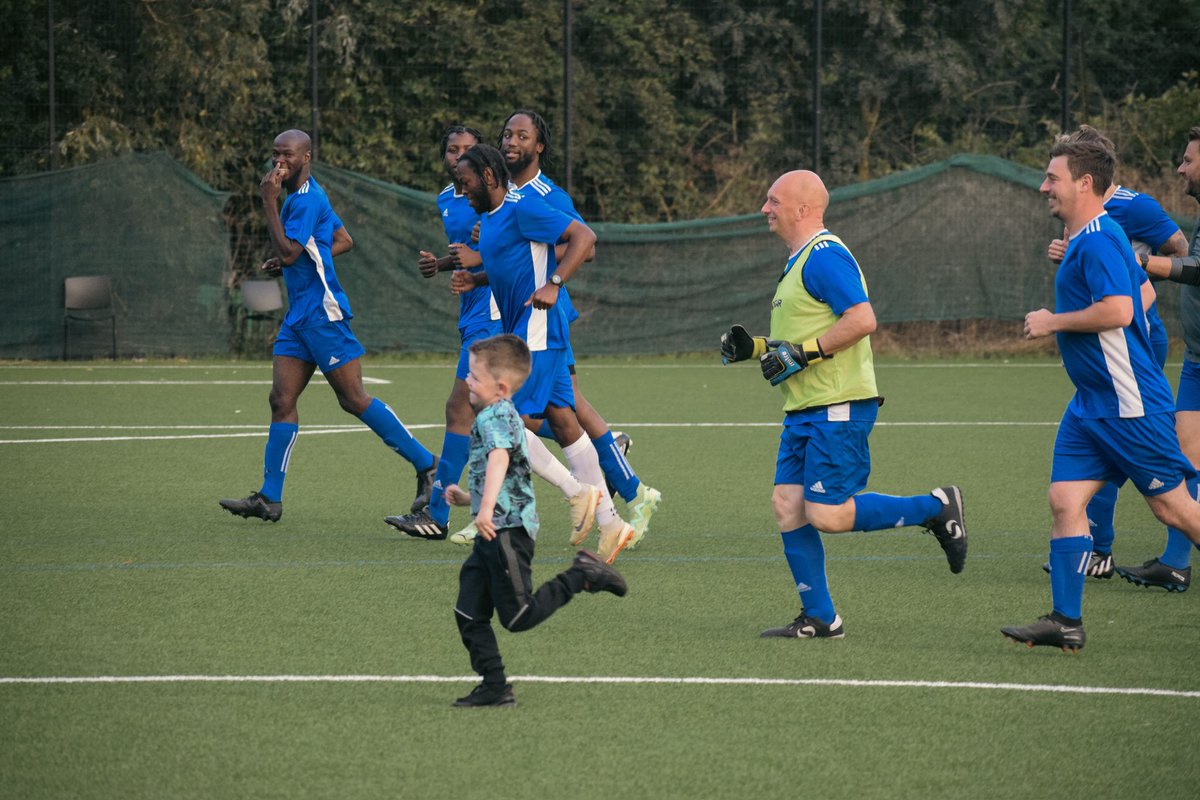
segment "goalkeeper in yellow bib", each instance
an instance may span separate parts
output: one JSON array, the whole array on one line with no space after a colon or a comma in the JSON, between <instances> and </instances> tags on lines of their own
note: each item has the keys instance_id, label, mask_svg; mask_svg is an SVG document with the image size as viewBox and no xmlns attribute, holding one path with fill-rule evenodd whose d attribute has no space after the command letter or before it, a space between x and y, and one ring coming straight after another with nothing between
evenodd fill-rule
<instances>
[{"instance_id":1,"label":"goalkeeper in yellow bib","mask_svg":"<svg viewBox=\"0 0 1200 800\"><path fill-rule=\"evenodd\" d=\"M752 336L739 324L722 335L720 347L723 363L757 359L765 379L783 391L785 415L777 460L772 506L782 534L784 553L799 593L801 613L788 625L763 631L762 637L807 638L843 638L844 624L834 607L827 580L822 534L889 529L919 524L933 534L945 552L952 573L962 572L968 548L961 492L957 486L940 487L927 494L903 497L864 492L870 471L868 439L880 406L869 339L877 324L861 270L845 245L824 227L823 216L830 198L820 176L806 170L784 173L770 188L762 209L771 231L787 243L790 253L771 304L770 337Z\"/></svg>"}]
</instances>

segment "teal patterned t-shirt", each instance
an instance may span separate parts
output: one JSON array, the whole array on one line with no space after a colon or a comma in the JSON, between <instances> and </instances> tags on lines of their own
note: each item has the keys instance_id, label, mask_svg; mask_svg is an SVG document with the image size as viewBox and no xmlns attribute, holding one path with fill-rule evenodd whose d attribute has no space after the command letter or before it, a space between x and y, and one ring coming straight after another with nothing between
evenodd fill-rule
<instances>
[{"instance_id":1,"label":"teal patterned t-shirt","mask_svg":"<svg viewBox=\"0 0 1200 800\"><path fill-rule=\"evenodd\" d=\"M486 475L488 456L493 449L508 450L510 463L496 503L493 521L496 528L523 527L531 538L536 539L539 524L532 484L532 475L527 453L523 422L511 399L501 399L479 411L472 428L469 447L469 479L472 513L477 515L481 503Z\"/></svg>"}]
</instances>

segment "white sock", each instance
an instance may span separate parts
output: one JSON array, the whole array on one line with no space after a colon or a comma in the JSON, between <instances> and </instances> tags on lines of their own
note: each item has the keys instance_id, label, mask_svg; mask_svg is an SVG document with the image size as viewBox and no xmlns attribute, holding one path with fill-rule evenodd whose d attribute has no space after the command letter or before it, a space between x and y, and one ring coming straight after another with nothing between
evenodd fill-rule
<instances>
[{"instance_id":1,"label":"white sock","mask_svg":"<svg viewBox=\"0 0 1200 800\"><path fill-rule=\"evenodd\" d=\"M528 456L532 470L537 475L561 490L567 498L573 497L578 494L581 489L580 483L571 473L548 449L538 436L526 428L525 433Z\"/></svg>"},{"instance_id":2,"label":"white sock","mask_svg":"<svg viewBox=\"0 0 1200 800\"><path fill-rule=\"evenodd\" d=\"M618 517L611 498L606 487L606 483L597 452L590 438L584 433L577 441L562 449L573 474L582 482L594 485L600 490L601 496L596 511L597 524L602 528L610 526Z\"/></svg>"}]
</instances>

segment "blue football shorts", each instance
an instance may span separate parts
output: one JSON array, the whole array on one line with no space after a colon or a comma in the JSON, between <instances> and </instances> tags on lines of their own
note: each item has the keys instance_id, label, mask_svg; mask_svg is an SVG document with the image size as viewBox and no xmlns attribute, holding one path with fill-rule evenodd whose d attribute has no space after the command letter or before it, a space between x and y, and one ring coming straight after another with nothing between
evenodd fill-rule
<instances>
[{"instance_id":1,"label":"blue football shorts","mask_svg":"<svg viewBox=\"0 0 1200 800\"><path fill-rule=\"evenodd\" d=\"M456 370L456 378L465 381L469 371L469 346L477 341L503 333L501 320L489 321L487 325L460 331L461 341L460 354Z\"/></svg>"},{"instance_id":2,"label":"blue football shorts","mask_svg":"<svg viewBox=\"0 0 1200 800\"><path fill-rule=\"evenodd\" d=\"M273 355L291 357L315 364L324 373L329 373L364 355L365 351L355 336L346 319L317 325L298 328L283 323L273 349Z\"/></svg>"},{"instance_id":3,"label":"blue football shorts","mask_svg":"<svg viewBox=\"0 0 1200 800\"><path fill-rule=\"evenodd\" d=\"M1185 359L1182 366L1176 397L1176 411L1200 411L1200 363L1193 362Z\"/></svg>"},{"instance_id":4,"label":"blue football shorts","mask_svg":"<svg viewBox=\"0 0 1200 800\"><path fill-rule=\"evenodd\" d=\"M1054 446L1051 482L1094 480L1111 482L1121 486L1128 478L1143 496L1154 496L1173 489L1196 472L1180 450L1172 413L1159 413L1141 417L1092 419L1079 417L1068 410L1062 418Z\"/></svg>"},{"instance_id":5,"label":"blue football shorts","mask_svg":"<svg viewBox=\"0 0 1200 800\"><path fill-rule=\"evenodd\" d=\"M567 351L564 347L532 352L531 372L527 380L513 397L513 402L520 414L536 417L544 417L547 406L575 408L575 401L571 381L566 359Z\"/></svg>"},{"instance_id":6,"label":"blue football shorts","mask_svg":"<svg viewBox=\"0 0 1200 800\"><path fill-rule=\"evenodd\" d=\"M803 485L805 501L839 506L866 487L871 468L868 438L876 420L878 409L877 399L838 404L822 408L789 412L784 421L777 458L775 484Z\"/></svg>"}]
</instances>

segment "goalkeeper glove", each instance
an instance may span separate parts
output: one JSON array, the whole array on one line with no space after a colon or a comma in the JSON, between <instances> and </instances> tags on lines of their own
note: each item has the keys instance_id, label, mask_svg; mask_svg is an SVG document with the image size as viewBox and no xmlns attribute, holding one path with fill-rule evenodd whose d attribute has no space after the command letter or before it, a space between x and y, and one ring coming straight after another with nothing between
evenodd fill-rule
<instances>
[{"instance_id":1,"label":"goalkeeper glove","mask_svg":"<svg viewBox=\"0 0 1200 800\"><path fill-rule=\"evenodd\" d=\"M777 348L760 356L760 366L764 377L775 387L797 373L803 371L811 364L832 357L823 352L817 338L803 343L799 347L786 341L768 340L766 345Z\"/></svg>"},{"instance_id":2,"label":"goalkeeper glove","mask_svg":"<svg viewBox=\"0 0 1200 800\"><path fill-rule=\"evenodd\" d=\"M730 330L722 335L720 341L720 350L722 358L722 363L726 365L730 363L760 357L767 352L767 341L765 337L751 337L742 325L733 325Z\"/></svg>"}]
</instances>

